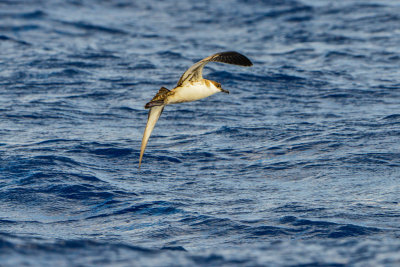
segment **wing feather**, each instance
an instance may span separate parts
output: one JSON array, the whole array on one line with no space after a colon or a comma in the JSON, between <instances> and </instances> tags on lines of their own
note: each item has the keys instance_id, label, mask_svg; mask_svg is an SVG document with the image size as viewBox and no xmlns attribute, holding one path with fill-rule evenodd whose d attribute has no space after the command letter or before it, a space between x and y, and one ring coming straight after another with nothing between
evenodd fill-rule
<instances>
[{"instance_id":1,"label":"wing feather","mask_svg":"<svg viewBox=\"0 0 400 267\"><path fill-rule=\"evenodd\" d=\"M146 102L145 109L147 109L154 106L160 106L164 104L164 102L165 98L169 95L167 94L171 91L164 87L161 87L157 94L152 98L152 100L147 103Z\"/></svg>"},{"instance_id":2,"label":"wing feather","mask_svg":"<svg viewBox=\"0 0 400 267\"><path fill-rule=\"evenodd\" d=\"M243 66L253 66L252 62L245 56L237 52L231 51L226 52L221 52L210 56L201 60L193 65L187 70L185 72L181 77L176 86L180 86L187 82L202 79L202 71L205 65L210 62L218 62Z\"/></svg>"},{"instance_id":3,"label":"wing feather","mask_svg":"<svg viewBox=\"0 0 400 267\"><path fill-rule=\"evenodd\" d=\"M139 162L139 168L140 168L143 155L147 145L150 135L154 128L156 123L161 115L163 111L165 106L161 105L162 106L157 106L151 107L148 116L148 118L146 126L142 140L140 155Z\"/></svg>"}]
</instances>

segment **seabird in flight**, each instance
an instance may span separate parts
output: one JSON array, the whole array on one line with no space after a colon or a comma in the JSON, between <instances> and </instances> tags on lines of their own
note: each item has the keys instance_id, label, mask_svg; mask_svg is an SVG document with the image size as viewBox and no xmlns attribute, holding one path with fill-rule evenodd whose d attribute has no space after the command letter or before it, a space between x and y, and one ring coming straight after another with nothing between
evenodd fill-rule
<instances>
[{"instance_id":1,"label":"seabird in flight","mask_svg":"<svg viewBox=\"0 0 400 267\"><path fill-rule=\"evenodd\" d=\"M207 97L219 92L229 93L229 91L221 88L221 84L217 82L205 79L202 76L202 71L205 65L210 62L218 62L243 66L253 66L252 62L245 56L237 52L231 51L227 52L223 52L212 55L196 63L184 72L174 89L170 90L164 87L161 88L151 101L145 105L145 109L150 109L146 126L142 140L139 162L139 168L140 168L143 155L149 139L157 121L162 113L166 105L194 101Z\"/></svg>"}]
</instances>

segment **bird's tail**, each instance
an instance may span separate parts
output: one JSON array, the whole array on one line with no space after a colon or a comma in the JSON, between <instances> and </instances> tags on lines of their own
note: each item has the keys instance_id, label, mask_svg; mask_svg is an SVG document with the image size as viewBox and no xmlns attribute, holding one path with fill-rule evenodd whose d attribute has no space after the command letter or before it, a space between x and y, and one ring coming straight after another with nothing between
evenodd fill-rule
<instances>
[{"instance_id":1,"label":"bird's tail","mask_svg":"<svg viewBox=\"0 0 400 267\"><path fill-rule=\"evenodd\" d=\"M142 140L140 155L139 162L139 168L140 168L143 155L149 139L150 135L154 128L156 123L161 115L164 109L165 105L158 105L160 106L155 106L151 107L149 111L147 123Z\"/></svg>"}]
</instances>

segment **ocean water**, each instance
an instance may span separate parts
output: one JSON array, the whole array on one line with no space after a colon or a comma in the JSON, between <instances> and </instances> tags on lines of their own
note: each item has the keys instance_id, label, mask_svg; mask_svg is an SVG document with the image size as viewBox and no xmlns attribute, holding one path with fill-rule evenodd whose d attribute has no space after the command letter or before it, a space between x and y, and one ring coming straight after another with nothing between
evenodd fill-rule
<instances>
[{"instance_id":1,"label":"ocean water","mask_svg":"<svg viewBox=\"0 0 400 267\"><path fill-rule=\"evenodd\" d=\"M400 2L395 0L347 1L278 0L178 1L2 0L0 4L0 266L400 266ZM150 139L140 171L138 165L141 140L147 117L144 106L162 86L172 89L182 73L196 61L217 52L233 50L245 54L255 63L251 68L214 63L205 66L204 77L221 82L232 94L217 94L197 102L167 106Z\"/></svg>"}]
</instances>

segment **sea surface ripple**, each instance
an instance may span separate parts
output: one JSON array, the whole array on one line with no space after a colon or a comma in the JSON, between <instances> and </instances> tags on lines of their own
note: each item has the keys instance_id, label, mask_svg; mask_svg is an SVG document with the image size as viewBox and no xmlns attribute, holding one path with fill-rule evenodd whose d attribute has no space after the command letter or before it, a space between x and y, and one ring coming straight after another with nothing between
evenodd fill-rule
<instances>
[{"instance_id":1,"label":"sea surface ripple","mask_svg":"<svg viewBox=\"0 0 400 267\"><path fill-rule=\"evenodd\" d=\"M7 0L0 3L0 266L400 266L400 2L395 0L343 1L281 0L173 1ZM182 73L194 62L215 52L236 50L248 56L254 63L252 69L213 63L204 70L205 77L221 82L232 94L218 94L200 101L167 107L154 130L144 157L141 171L137 169L141 139L147 116L144 105L162 85L172 89Z\"/></svg>"}]
</instances>

